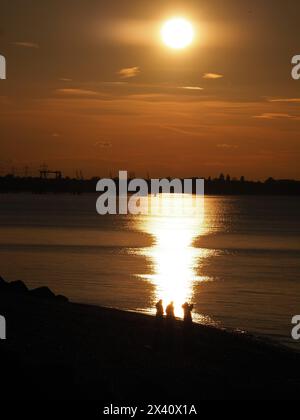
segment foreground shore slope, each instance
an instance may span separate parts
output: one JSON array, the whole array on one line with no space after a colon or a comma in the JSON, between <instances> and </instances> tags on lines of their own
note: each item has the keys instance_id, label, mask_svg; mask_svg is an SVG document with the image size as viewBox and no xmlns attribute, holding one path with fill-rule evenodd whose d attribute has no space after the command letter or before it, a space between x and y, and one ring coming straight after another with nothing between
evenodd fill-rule
<instances>
[{"instance_id":1,"label":"foreground shore slope","mask_svg":"<svg viewBox=\"0 0 300 420\"><path fill-rule=\"evenodd\" d=\"M172 330L164 324L157 325L154 318L146 315L71 303L61 297L56 297L45 289L34 292L23 291L20 284L12 290L0 286L0 314L7 318L7 340L0 340L1 386L2 397L13 399L93 399L109 402L180 402L195 402L205 399L299 399L300 379L300 355L290 350L268 344L249 337L226 332L209 327L194 325L187 331L181 321L176 321Z\"/></svg>"}]
</instances>

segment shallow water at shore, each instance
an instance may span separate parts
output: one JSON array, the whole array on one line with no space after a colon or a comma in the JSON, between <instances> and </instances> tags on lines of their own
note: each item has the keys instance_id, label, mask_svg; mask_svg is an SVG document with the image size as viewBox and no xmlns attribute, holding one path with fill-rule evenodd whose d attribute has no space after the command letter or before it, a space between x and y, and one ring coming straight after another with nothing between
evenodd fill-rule
<instances>
[{"instance_id":1,"label":"shallow water at shore","mask_svg":"<svg viewBox=\"0 0 300 420\"><path fill-rule=\"evenodd\" d=\"M186 299L195 302L195 318L200 322L249 331L298 348L300 344L291 341L291 317L299 312L300 290L300 224L299 220L300 200L296 197L205 197L204 218L193 216L182 217L175 214L171 217L161 215L139 216L98 216L95 209L96 196L90 195L77 196L59 195L40 196L39 195L0 195L0 259L1 275L8 280L23 279L29 287L47 285L56 292L68 296L74 301L146 312L151 312L156 299L175 300L176 314L181 317L181 305Z\"/></svg>"}]
</instances>

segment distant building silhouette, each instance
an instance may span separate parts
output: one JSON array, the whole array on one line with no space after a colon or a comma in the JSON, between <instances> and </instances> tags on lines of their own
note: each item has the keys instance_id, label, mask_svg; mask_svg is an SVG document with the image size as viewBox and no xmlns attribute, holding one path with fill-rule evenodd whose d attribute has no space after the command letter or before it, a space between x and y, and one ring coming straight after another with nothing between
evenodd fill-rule
<instances>
[{"instance_id":1,"label":"distant building silhouette","mask_svg":"<svg viewBox=\"0 0 300 420\"><path fill-rule=\"evenodd\" d=\"M48 179L49 176L54 175L55 177L55 179L62 179L62 172L60 171L41 170L40 171L40 178L43 179Z\"/></svg>"}]
</instances>

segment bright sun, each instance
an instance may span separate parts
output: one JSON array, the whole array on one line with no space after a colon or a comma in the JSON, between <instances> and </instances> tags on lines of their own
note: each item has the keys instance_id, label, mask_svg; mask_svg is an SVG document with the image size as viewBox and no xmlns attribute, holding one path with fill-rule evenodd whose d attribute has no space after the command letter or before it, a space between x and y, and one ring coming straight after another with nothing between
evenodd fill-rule
<instances>
[{"instance_id":1,"label":"bright sun","mask_svg":"<svg viewBox=\"0 0 300 420\"><path fill-rule=\"evenodd\" d=\"M162 28L161 33L162 39L165 44L169 47L173 49L183 49L190 45L194 38L194 28L190 22L183 18L172 18L165 23Z\"/></svg>"}]
</instances>

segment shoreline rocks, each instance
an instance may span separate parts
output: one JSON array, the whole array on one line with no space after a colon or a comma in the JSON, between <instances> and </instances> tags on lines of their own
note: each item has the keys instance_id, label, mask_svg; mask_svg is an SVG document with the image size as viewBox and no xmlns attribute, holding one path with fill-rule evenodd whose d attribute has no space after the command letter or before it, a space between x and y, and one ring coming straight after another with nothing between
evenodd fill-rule
<instances>
[{"instance_id":1,"label":"shoreline rocks","mask_svg":"<svg viewBox=\"0 0 300 420\"><path fill-rule=\"evenodd\" d=\"M28 289L24 282L20 280L10 282L6 282L1 276L0 279L0 293L5 293L19 295L25 295L35 297L40 299L53 300L66 303L69 302L68 298L64 296L60 295L55 295L49 288L44 286L33 289Z\"/></svg>"}]
</instances>

